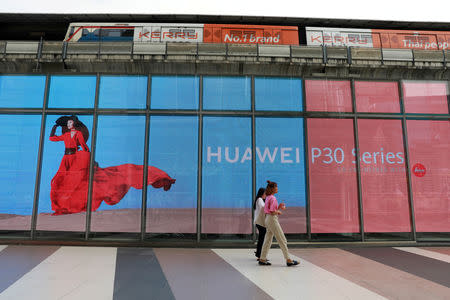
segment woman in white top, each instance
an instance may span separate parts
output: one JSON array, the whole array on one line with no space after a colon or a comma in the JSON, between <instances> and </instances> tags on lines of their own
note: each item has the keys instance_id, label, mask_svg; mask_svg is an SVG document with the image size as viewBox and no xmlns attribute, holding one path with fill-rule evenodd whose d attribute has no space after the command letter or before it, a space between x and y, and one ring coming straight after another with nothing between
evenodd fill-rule
<instances>
[{"instance_id":1,"label":"woman in white top","mask_svg":"<svg viewBox=\"0 0 450 300\"><path fill-rule=\"evenodd\" d=\"M263 245L266 232L265 223L264 219L265 219L264 207L265 203L265 190L264 188L260 188L255 198L254 205L253 203L254 215L254 223L256 226L258 230L258 240L255 255L255 257L256 255L258 262L261 254L262 245Z\"/></svg>"}]
</instances>

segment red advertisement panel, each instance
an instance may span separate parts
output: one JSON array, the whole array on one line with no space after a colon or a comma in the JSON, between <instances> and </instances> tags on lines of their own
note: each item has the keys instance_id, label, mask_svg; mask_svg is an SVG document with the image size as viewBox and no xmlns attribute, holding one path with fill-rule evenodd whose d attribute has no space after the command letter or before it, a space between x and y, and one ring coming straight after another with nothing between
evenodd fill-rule
<instances>
[{"instance_id":1,"label":"red advertisement panel","mask_svg":"<svg viewBox=\"0 0 450 300\"><path fill-rule=\"evenodd\" d=\"M322 80L305 80L306 106L308 111L317 111L340 112L352 112L352 105L350 81L346 80L342 81Z\"/></svg>"},{"instance_id":2,"label":"red advertisement panel","mask_svg":"<svg viewBox=\"0 0 450 300\"><path fill-rule=\"evenodd\" d=\"M286 45L299 45L298 36L298 28L294 26L272 26L250 25L240 25L208 24L204 24L204 43L221 43L244 44L263 44Z\"/></svg>"},{"instance_id":3,"label":"red advertisement panel","mask_svg":"<svg viewBox=\"0 0 450 300\"><path fill-rule=\"evenodd\" d=\"M355 81L355 92L357 111L360 112L373 112L396 113L400 113L399 95L397 82L384 82L362 81Z\"/></svg>"},{"instance_id":4,"label":"red advertisement panel","mask_svg":"<svg viewBox=\"0 0 450 300\"><path fill-rule=\"evenodd\" d=\"M409 155L413 195L416 230L418 232L450 232L450 157L449 153L450 139L450 121L415 120L407 120Z\"/></svg>"},{"instance_id":5,"label":"red advertisement panel","mask_svg":"<svg viewBox=\"0 0 450 300\"><path fill-rule=\"evenodd\" d=\"M405 109L405 113L417 113L444 114L448 113L448 104L447 99L448 91L446 82L423 82L405 81L402 83L403 87L403 93Z\"/></svg>"},{"instance_id":6,"label":"red advertisement panel","mask_svg":"<svg viewBox=\"0 0 450 300\"><path fill-rule=\"evenodd\" d=\"M360 149L360 163L363 205L364 223L364 232L407 232L411 231L410 220L410 213L407 186L401 120L380 120L362 119L358 121L358 129Z\"/></svg>"},{"instance_id":7,"label":"red advertisement panel","mask_svg":"<svg viewBox=\"0 0 450 300\"><path fill-rule=\"evenodd\" d=\"M352 233L359 232L359 211L357 191L357 180L355 168L353 121L348 119L308 119L309 170L310 190L311 233Z\"/></svg>"}]
</instances>

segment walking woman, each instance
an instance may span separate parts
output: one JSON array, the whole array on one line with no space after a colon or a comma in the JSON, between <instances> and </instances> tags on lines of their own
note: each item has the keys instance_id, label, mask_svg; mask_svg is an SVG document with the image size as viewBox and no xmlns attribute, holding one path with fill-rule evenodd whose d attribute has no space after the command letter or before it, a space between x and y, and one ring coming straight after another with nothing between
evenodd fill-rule
<instances>
[{"instance_id":1,"label":"walking woman","mask_svg":"<svg viewBox=\"0 0 450 300\"><path fill-rule=\"evenodd\" d=\"M278 191L277 182L267 181L268 183L266 189L266 198L264 210L265 214L265 219L266 233L263 245L262 250L261 256L258 263L265 266L272 264L267 261L267 255L272 243L274 235L283 253L283 255L286 260L286 266L294 266L299 264L299 262L291 259L289 256L287 245L287 241L280 225L278 221L278 215L282 214L280 210L284 210L285 206L283 203L279 205L275 196L274 196Z\"/></svg>"},{"instance_id":2,"label":"walking woman","mask_svg":"<svg viewBox=\"0 0 450 300\"><path fill-rule=\"evenodd\" d=\"M265 224L265 217L264 208L266 195L265 194L265 190L264 188L260 188L257 193L253 206L254 212L254 225L255 223L257 230L258 228L258 240L255 255L256 256L258 261L259 261L260 255L266 232Z\"/></svg>"}]
</instances>

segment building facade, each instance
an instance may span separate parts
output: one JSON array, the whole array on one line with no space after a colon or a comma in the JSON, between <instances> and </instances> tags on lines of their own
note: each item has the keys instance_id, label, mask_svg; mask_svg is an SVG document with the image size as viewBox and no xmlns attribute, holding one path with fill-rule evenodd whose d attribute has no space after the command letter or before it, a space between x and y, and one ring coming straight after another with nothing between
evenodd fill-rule
<instances>
[{"instance_id":1,"label":"building facade","mask_svg":"<svg viewBox=\"0 0 450 300\"><path fill-rule=\"evenodd\" d=\"M196 53L179 45L166 44L165 53L107 52L98 43L83 50L69 50L66 44L40 42L36 52L5 50L0 75L0 171L0 237L23 240L118 241L185 243L200 244L204 242L253 242L255 231L252 223L254 194L270 180L277 182L279 187L277 198L288 206L279 220L290 241L450 241L450 133L448 51L441 51L441 61L431 59L417 60L420 54L433 56L426 51L410 50L414 58L389 59L378 49L288 47L288 52L258 45L226 47L226 52L212 54L197 44ZM71 117L80 136L74 147L65 133L67 122Z\"/></svg>"}]
</instances>

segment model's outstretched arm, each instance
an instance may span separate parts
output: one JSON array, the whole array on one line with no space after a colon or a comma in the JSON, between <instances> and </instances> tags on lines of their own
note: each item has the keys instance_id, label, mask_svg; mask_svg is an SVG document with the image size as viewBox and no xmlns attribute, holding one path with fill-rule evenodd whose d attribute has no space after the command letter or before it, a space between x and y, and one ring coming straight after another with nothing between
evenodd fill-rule
<instances>
[{"instance_id":1,"label":"model's outstretched arm","mask_svg":"<svg viewBox=\"0 0 450 300\"><path fill-rule=\"evenodd\" d=\"M59 125L57 125L55 124L52 128L49 139L51 140L49 141L61 141L63 140L62 136L56 136L55 134L56 130Z\"/></svg>"}]
</instances>

